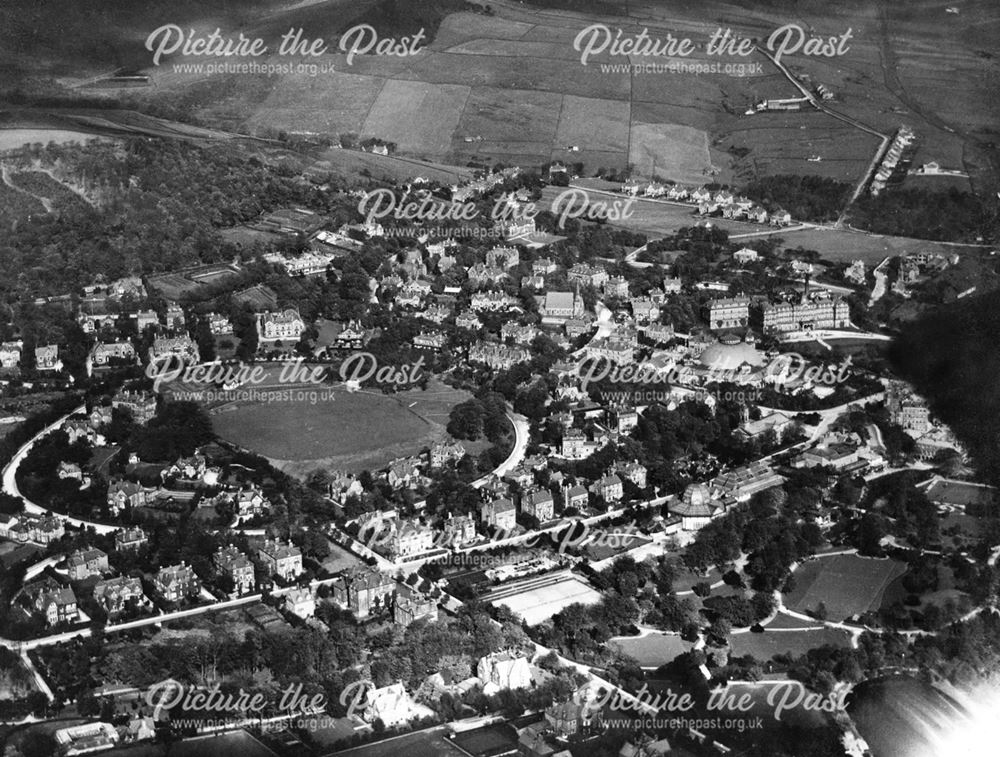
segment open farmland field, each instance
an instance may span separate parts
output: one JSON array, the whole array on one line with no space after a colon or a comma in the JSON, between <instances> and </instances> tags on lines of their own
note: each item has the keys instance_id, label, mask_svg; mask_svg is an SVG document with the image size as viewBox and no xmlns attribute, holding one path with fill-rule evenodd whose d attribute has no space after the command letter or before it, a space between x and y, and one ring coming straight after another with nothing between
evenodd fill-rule
<instances>
[{"instance_id":1,"label":"open farmland field","mask_svg":"<svg viewBox=\"0 0 1000 757\"><path fill-rule=\"evenodd\" d=\"M730 638L731 654L736 657L750 655L762 662L767 661L780 654L789 654L796 656L803 654L809 650L827 645L846 647L850 645L850 635L847 631L827 628L820 630L766 631L762 633L747 633L733 634Z\"/></svg>"},{"instance_id":2,"label":"open farmland field","mask_svg":"<svg viewBox=\"0 0 1000 757\"><path fill-rule=\"evenodd\" d=\"M572 146L585 147L588 151L624 154L628 147L629 135L629 105L623 101L588 98L568 95L562 99L556 138L558 146L562 148Z\"/></svg>"},{"instance_id":3,"label":"open farmland field","mask_svg":"<svg viewBox=\"0 0 1000 757\"><path fill-rule=\"evenodd\" d=\"M640 174L649 176L658 175L681 183L700 184L710 175L711 161L708 136L706 132L689 127L672 124L638 124L633 127L629 160Z\"/></svg>"},{"instance_id":4,"label":"open farmland field","mask_svg":"<svg viewBox=\"0 0 1000 757\"><path fill-rule=\"evenodd\" d=\"M74 87L126 65L151 75L151 86L130 91L129 97L177 106L205 124L263 134L277 130L335 134L355 131L396 141L404 152L454 163L507 159L536 165L557 156L585 161L585 170L634 163L639 173L666 166L685 177L704 169L704 141L689 153L680 128L706 133L709 161L720 181L741 182L761 173L800 172L853 180L861 176L877 139L809 107L798 112L744 114L757 101L798 96L798 89L757 51L735 61L746 69L701 73L641 73L601 68L601 64L643 63L646 59L597 53L584 66L573 40L587 26L600 22L631 36L646 27L652 37L690 37L698 49L685 62L708 63L704 42L720 25L761 41L790 21L823 36L853 30L849 50L835 59L790 53L784 61L795 76L812 85L823 83L835 93L830 106L884 134L909 124L919 135L916 163L936 160L944 166L967 169L980 193L995 181L997 128L996 71L990 55L1000 22L987 0L971 0L951 15L935 0L918 0L904 4L777 2L762 7L715 1L705 4L516 2L500 0L484 12L450 1L416 5L384 19L395 33L429 24L431 41L411 57L360 55L350 62L335 44L313 61L326 73L208 74L152 65L141 31L169 22L197 30L237 29L272 42L259 64L289 63L276 54L274 40L293 26L330 41L355 22L380 18L385 9L375 0L284 4L271 0L254 0L238 7L216 0L200 5L187 0L170 8L133 8L93 33L95 20L65 1L51 2L33 26L54 31L32 42L42 44L58 30L59 56L31 58L30 69L16 52L6 54L19 77L48 76ZM26 34L17 1L4 18L9 51L17 51ZM399 96L402 112L387 106ZM464 143L471 132L483 142ZM577 144L579 151L565 154L568 144ZM192 62L170 55L169 63Z\"/></svg>"},{"instance_id":5,"label":"open farmland field","mask_svg":"<svg viewBox=\"0 0 1000 757\"><path fill-rule=\"evenodd\" d=\"M679 655L689 651L693 648L693 644L682 640L680 635L656 632L639 637L621 637L611 640L608 644L615 647L625 654L635 659L640 666L646 668L656 668L670 662Z\"/></svg>"},{"instance_id":6,"label":"open farmland field","mask_svg":"<svg viewBox=\"0 0 1000 757\"><path fill-rule=\"evenodd\" d=\"M760 174L812 174L854 183L858 181L879 145L880 139L811 109L792 113L761 113L735 120L724 141L728 151L746 151L746 157L733 161L734 179L738 185ZM809 161L818 157L820 161Z\"/></svg>"},{"instance_id":7,"label":"open farmland field","mask_svg":"<svg viewBox=\"0 0 1000 757\"><path fill-rule=\"evenodd\" d=\"M464 145L464 137L482 137L482 141L476 143L476 150L490 153L531 152L538 150L546 154L555 137L559 117L558 108L553 108L550 97L545 94L528 90L511 90L488 88L476 88L470 95L456 133L460 145Z\"/></svg>"},{"instance_id":8,"label":"open farmland field","mask_svg":"<svg viewBox=\"0 0 1000 757\"><path fill-rule=\"evenodd\" d=\"M361 133L362 137L373 136L396 143L400 150L411 153L426 153L439 156L447 153L451 143L450 135L455 131L466 101L470 94L469 88L463 85L433 84L418 81L398 80L389 80L385 84L368 111Z\"/></svg>"},{"instance_id":9,"label":"open farmland field","mask_svg":"<svg viewBox=\"0 0 1000 757\"><path fill-rule=\"evenodd\" d=\"M825 605L828 619L838 621L876 609L881 606L884 593L891 582L905 571L905 564L895 560L866 558L853 555L836 555L831 557L819 558L808 561L795 571L796 588L785 597L786 604L790 609L800 612L814 611L821 602Z\"/></svg>"},{"instance_id":10,"label":"open farmland field","mask_svg":"<svg viewBox=\"0 0 1000 757\"><path fill-rule=\"evenodd\" d=\"M346 132L360 132L370 109L385 85L385 80L376 77L337 72L314 77L297 74L288 74L277 77L278 83L247 120L247 124L255 133L266 127L293 132L318 133L336 135Z\"/></svg>"}]
</instances>

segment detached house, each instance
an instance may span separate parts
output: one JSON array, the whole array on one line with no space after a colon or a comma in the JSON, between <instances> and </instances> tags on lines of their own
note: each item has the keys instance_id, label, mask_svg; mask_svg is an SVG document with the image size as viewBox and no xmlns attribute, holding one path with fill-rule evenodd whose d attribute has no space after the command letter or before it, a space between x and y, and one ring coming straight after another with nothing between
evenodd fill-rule
<instances>
[{"instance_id":1,"label":"detached house","mask_svg":"<svg viewBox=\"0 0 1000 757\"><path fill-rule=\"evenodd\" d=\"M459 546L476 540L478 536L473 518L470 516L450 516L444 520L442 528L445 538L442 546Z\"/></svg>"},{"instance_id":2,"label":"detached house","mask_svg":"<svg viewBox=\"0 0 1000 757\"><path fill-rule=\"evenodd\" d=\"M516 509L514 504L509 498L501 498L481 505L481 520L487 526L491 526L503 532L512 532L516 526Z\"/></svg>"},{"instance_id":3,"label":"detached house","mask_svg":"<svg viewBox=\"0 0 1000 757\"><path fill-rule=\"evenodd\" d=\"M149 358L151 362L168 357L175 357L185 362L200 363L200 353L197 343L187 336L178 336L170 338L156 338L149 350Z\"/></svg>"},{"instance_id":4,"label":"detached house","mask_svg":"<svg viewBox=\"0 0 1000 757\"><path fill-rule=\"evenodd\" d=\"M540 523L545 523L552 520L554 516L554 501L551 493L547 490L542 489L538 489L530 492L525 495L522 501L522 512L526 515L534 518Z\"/></svg>"},{"instance_id":5,"label":"detached house","mask_svg":"<svg viewBox=\"0 0 1000 757\"><path fill-rule=\"evenodd\" d=\"M270 502L259 488L252 484L247 487L239 490L234 499L235 503L236 515L242 519L254 517L261 515L269 511L271 506Z\"/></svg>"},{"instance_id":6,"label":"detached house","mask_svg":"<svg viewBox=\"0 0 1000 757\"><path fill-rule=\"evenodd\" d=\"M621 479L615 474L611 474L605 476L591 486L591 492L609 502L616 502L622 499L623 495L623 485Z\"/></svg>"},{"instance_id":7,"label":"detached house","mask_svg":"<svg viewBox=\"0 0 1000 757\"><path fill-rule=\"evenodd\" d=\"M92 349L90 355L91 361L94 366L106 366L114 362L134 362L136 358L136 352L131 342L125 341L117 341L106 343L97 343Z\"/></svg>"},{"instance_id":8,"label":"detached house","mask_svg":"<svg viewBox=\"0 0 1000 757\"><path fill-rule=\"evenodd\" d=\"M233 592L237 595L246 594L253 590L256 583L255 569L253 564L246 555L234 546L230 545L218 550L213 557L213 564L219 573L228 577L232 580L234 587Z\"/></svg>"},{"instance_id":9,"label":"detached house","mask_svg":"<svg viewBox=\"0 0 1000 757\"><path fill-rule=\"evenodd\" d=\"M282 341L295 343L299 341L305 328L305 324L298 312L294 309L287 309L280 312L269 312L261 313L257 319L257 328L259 341L263 343Z\"/></svg>"},{"instance_id":10,"label":"detached house","mask_svg":"<svg viewBox=\"0 0 1000 757\"><path fill-rule=\"evenodd\" d=\"M128 577L124 576L100 581L94 587L94 600L103 608L111 619L119 615L131 606L139 607L149 605L149 600L145 597L140 579L136 577Z\"/></svg>"},{"instance_id":11,"label":"detached house","mask_svg":"<svg viewBox=\"0 0 1000 757\"><path fill-rule=\"evenodd\" d=\"M153 580L154 587L164 600L170 603L176 603L186 598L196 596L200 593L201 585L199 580L192 567L183 562L177 565L165 567L159 570Z\"/></svg>"},{"instance_id":12,"label":"detached house","mask_svg":"<svg viewBox=\"0 0 1000 757\"><path fill-rule=\"evenodd\" d=\"M23 343L19 340L0 343L0 367L7 369L11 368L15 368L20 364Z\"/></svg>"},{"instance_id":13,"label":"detached house","mask_svg":"<svg viewBox=\"0 0 1000 757\"><path fill-rule=\"evenodd\" d=\"M316 599L311 590L303 587L304 588L296 588L287 593L283 605L285 610L295 616L303 620L313 617L316 610Z\"/></svg>"},{"instance_id":14,"label":"detached house","mask_svg":"<svg viewBox=\"0 0 1000 757\"><path fill-rule=\"evenodd\" d=\"M489 696L503 690L531 688L533 681L530 666L527 657L515 656L506 652L498 652L481 658L477 666L477 677L484 682L483 693Z\"/></svg>"},{"instance_id":15,"label":"detached house","mask_svg":"<svg viewBox=\"0 0 1000 757\"><path fill-rule=\"evenodd\" d=\"M91 549L74 551L66 558L68 573L71 580L83 580L92 575L100 575L109 571L108 555L100 549L92 548Z\"/></svg>"},{"instance_id":16,"label":"detached house","mask_svg":"<svg viewBox=\"0 0 1000 757\"><path fill-rule=\"evenodd\" d=\"M629 463L619 462L615 468L615 472L624 478L630 481L636 486L641 489L646 487L648 470L647 468L637 461L627 462Z\"/></svg>"},{"instance_id":17,"label":"detached house","mask_svg":"<svg viewBox=\"0 0 1000 757\"><path fill-rule=\"evenodd\" d=\"M572 508L579 510L585 509L589 501L589 494L586 488L581 485L576 485L572 486L567 486L563 488L563 504L564 508Z\"/></svg>"},{"instance_id":18,"label":"detached house","mask_svg":"<svg viewBox=\"0 0 1000 757\"><path fill-rule=\"evenodd\" d=\"M116 550L124 551L138 549L149 541L144 531L138 527L121 529L115 533L115 546Z\"/></svg>"},{"instance_id":19,"label":"detached house","mask_svg":"<svg viewBox=\"0 0 1000 757\"><path fill-rule=\"evenodd\" d=\"M393 614L393 620L398 626L407 627L418 619L427 618L435 622L438 617L438 608L436 599L406 585L401 585L395 597L392 610Z\"/></svg>"},{"instance_id":20,"label":"detached house","mask_svg":"<svg viewBox=\"0 0 1000 757\"><path fill-rule=\"evenodd\" d=\"M108 484L107 497L107 504L110 512L115 515L119 515L127 507L138 507L145 506L148 501L148 493L143 487L136 483L124 480L113 480Z\"/></svg>"},{"instance_id":21,"label":"detached house","mask_svg":"<svg viewBox=\"0 0 1000 757\"><path fill-rule=\"evenodd\" d=\"M286 581L292 581L303 572L302 555L301 550L290 542L283 543L279 541L267 539L259 548L258 555L269 575L276 576Z\"/></svg>"},{"instance_id":22,"label":"detached house","mask_svg":"<svg viewBox=\"0 0 1000 757\"><path fill-rule=\"evenodd\" d=\"M58 371L62 370L63 365L58 356L58 345L48 345L35 348L35 360L36 370L41 371Z\"/></svg>"},{"instance_id":23,"label":"detached house","mask_svg":"<svg viewBox=\"0 0 1000 757\"><path fill-rule=\"evenodd\" d=\"M64 623L75 623L79 618L77 600L72 590L68 587L54 588L47 587L37 594L34 601L34 608L45 620L49 626L55 626Z\"/></svg>"},{"instance_id":24,"label":"detached house","mask_svg":"<svg viewBox=\"0 0 1000 757\"><path fill-rule=\"evenodd\" d=\"M432 445L429 455L430 465L435 468L441 467L450 462L460 460L465 456L466 452L464 445L460 442L454 441L452 442L438 442Z\"/></svg>"},{"instance_id":25,"label":"detached house","mask_svg":"<svg viewBox=\"0 0 1000 757\"><path fill-rule=\"evenodd\" d=\"M387 606L396 586L392 578L374 568L365 567L352 569L338 578L331 584L335 601L352 612L358 619L363 619L382 608Z\"/></svg>"}]
</instances>

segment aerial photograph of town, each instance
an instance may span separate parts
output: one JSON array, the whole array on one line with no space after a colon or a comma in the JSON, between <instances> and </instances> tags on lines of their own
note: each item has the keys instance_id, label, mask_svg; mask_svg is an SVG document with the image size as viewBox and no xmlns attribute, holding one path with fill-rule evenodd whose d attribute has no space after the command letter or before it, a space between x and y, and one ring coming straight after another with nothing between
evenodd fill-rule
<instances>
[{"instance_id":1,"label":"aerial photograph of town","mask_svg":"<svg viewBox=\"0 0 1000 757\"><path fill-rule=\"evenodd\" d=\"M9 0L0 5L0 757L848 757L997 757L1000 736L1000 3L981 0Z\"/></svg>"}]
</instances>

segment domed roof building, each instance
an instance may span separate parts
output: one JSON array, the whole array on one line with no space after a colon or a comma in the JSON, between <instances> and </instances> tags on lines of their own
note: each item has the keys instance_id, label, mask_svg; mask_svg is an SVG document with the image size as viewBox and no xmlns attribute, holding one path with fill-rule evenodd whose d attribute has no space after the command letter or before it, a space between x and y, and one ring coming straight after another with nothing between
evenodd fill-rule
<instances>
[{"instance_id":1,"label":"domed roof building","mask_svg":"<svg viewBox=\"0 0 1000 757\"><path fill-rule=\"evenodd\" d=\"M721 504L714 499L708 486L703 483L692 483L685 490L681 498L674 504L669 507L670 512L681 517L683 530L688 531L698 530L723 510Z\"/></svg>"},{"instance_id":2,"label":"domed roof building","mask_svg":"<svg viewBox=\"0 0 1000 757\"><path fill-rule=\"evenodd\" d=\"M719 342L708 347L702 352L699 358L701 365L716 373L748 373L763 366L766 360L766 356L756 348L755 339L749 333L744 340L733 334L726 334L721 337Z\"/></svg>"}]
</instances>

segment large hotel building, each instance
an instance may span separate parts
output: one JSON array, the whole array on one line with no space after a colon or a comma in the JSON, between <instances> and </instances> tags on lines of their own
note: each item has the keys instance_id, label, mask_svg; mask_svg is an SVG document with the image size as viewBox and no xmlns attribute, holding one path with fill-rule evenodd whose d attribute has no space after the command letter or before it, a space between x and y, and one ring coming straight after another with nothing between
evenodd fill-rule
<instances>
[{"instance_id":1,"label":"large hotel building","mask_svg":"<svg viewBox=\"0 0 1000 757\"><path fill-rule=\"evenodd\" d=\"M810 298L805 297L799 302L766 303L762 308L763 322L764 333L796 331L802 330L844 328L850 326L850 316L848 304L844 301L822 293Z\"/></svg>"}]
</instances>

